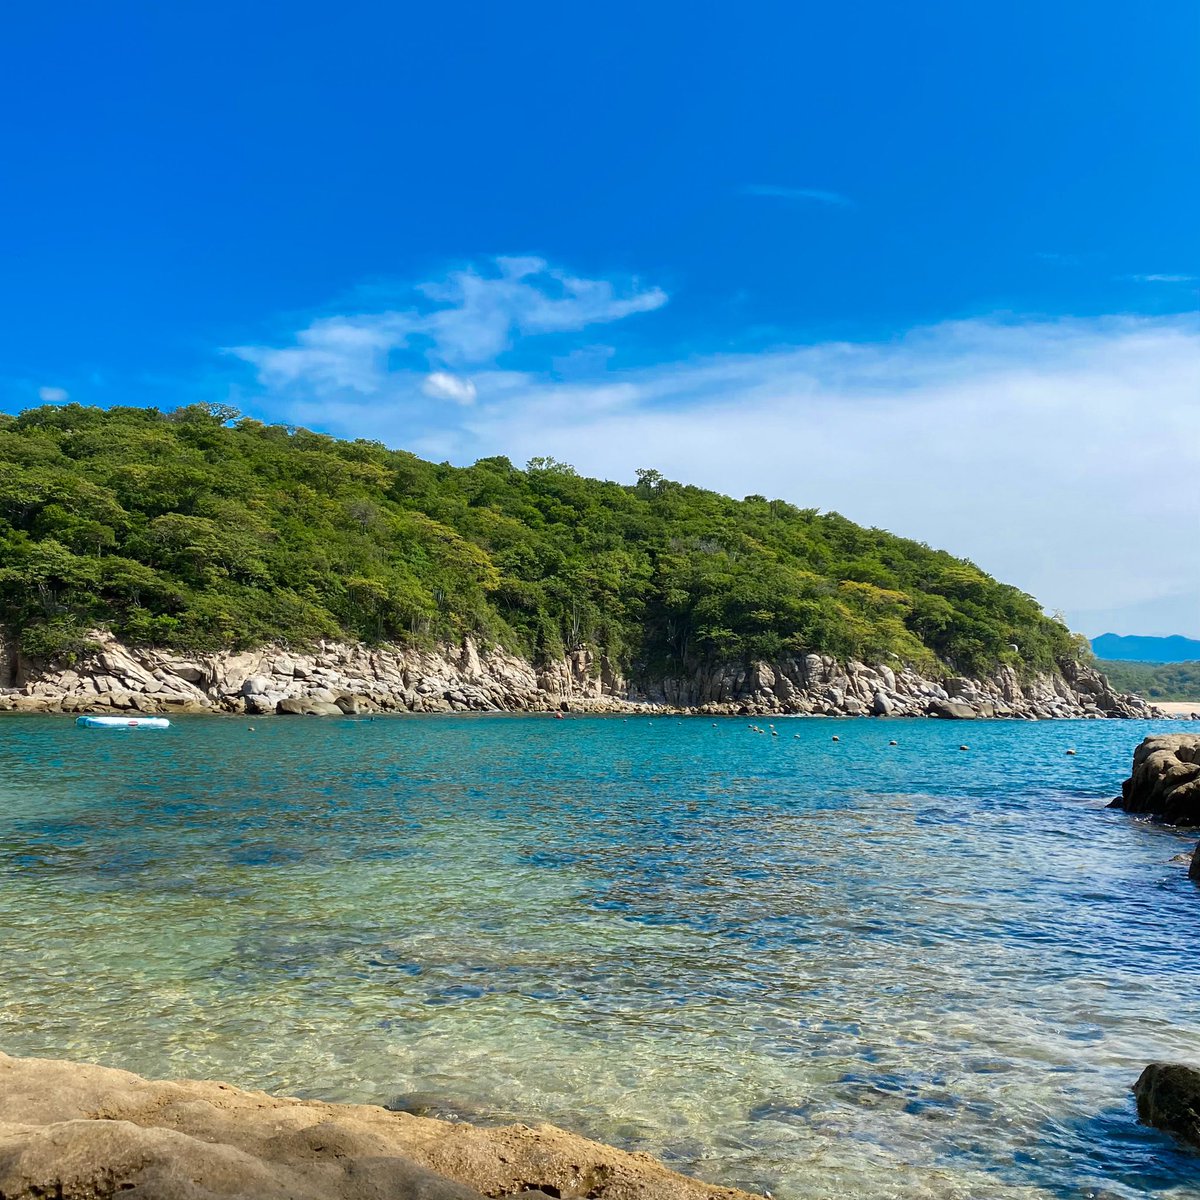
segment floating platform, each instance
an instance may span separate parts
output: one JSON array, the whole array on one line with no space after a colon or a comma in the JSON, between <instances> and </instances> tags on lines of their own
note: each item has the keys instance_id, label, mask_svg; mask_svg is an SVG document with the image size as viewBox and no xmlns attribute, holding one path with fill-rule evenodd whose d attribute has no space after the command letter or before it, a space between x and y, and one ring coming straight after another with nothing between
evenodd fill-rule
<instances>
[{"instance_id":1,"label":"floating platform","mask_svg":"<svg viewBox=\"0 0 1200 1200\"><path fill-rule=\"evenodd\" d=\"M170 723L168 719L160 717L91 716L84 715L77 718L76 725L81 727L102 728L139 728L162 729L169 728Z\"/></svg>"}]
</instances>

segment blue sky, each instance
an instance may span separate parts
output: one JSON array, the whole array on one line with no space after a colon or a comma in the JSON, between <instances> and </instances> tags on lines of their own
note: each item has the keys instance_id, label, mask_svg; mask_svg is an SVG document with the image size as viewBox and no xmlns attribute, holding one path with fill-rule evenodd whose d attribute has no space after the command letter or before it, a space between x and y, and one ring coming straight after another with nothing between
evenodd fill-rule
<instances>
[{"instance_id":1,"label":"blue sky","mask_svg":"<svg viewBox=\"0 0 1200 1200\"><path fill-rule=\"evenodd\" d=\"M441 5L180 2L30 5L8 14L0 59L0 255L0 404L11 412L43 399L170 406L198 399L232 400L248 413L387 442L462 463L485 454L552 454L590 472L627 480L640 465L734 493L775 493L944 546L1032 592L1084 632L1200 633L1200 445L1194 417L1200 395L1198 7L1191 1L1008 3Z\"/></svg>"}]
</instances>

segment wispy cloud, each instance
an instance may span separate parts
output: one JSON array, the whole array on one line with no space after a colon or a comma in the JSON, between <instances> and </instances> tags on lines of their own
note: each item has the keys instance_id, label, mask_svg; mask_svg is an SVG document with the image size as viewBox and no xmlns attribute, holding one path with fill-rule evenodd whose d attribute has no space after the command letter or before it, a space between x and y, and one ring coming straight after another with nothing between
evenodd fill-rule
<instances>
[{"instance_id":1,"label":"wispy cloud","mask_svg":"<svg viewBox=\"0 0 1200 1200\"><path fill-rule=\"evenodd\" d=\"M794 201L812 201L831 206L852 207L854 202L848 197L834 191L812 188L754 184L748 184L741 189L742 194L749 196L772 198Z\"/></svg>"},{"instance_id":2,"label":"wispy cloud","mask_svg":"<svg viewBox=\"0 0 1200 1200\"><path fill-rule=\"evenodd\" d=\"M56 386L40 386L37 391L39 399L45 403L61 403L66 402L69 398L69 393L66 389Z\"/></svg>"},{"instance_id":3,"label":"wispy cloud","mask_svg":"<svg viewBox=\"0 0 1200 1200\"><path fill-rule=\"evenodd\" d=\"M532 337L575 332L660 308L669 298L659 287L643 287L634 279L620 289L612 280L584 278L554 267L536 257L499 257L484 271L472 266L411 288L411 308L320 317L295 333L286 345L241 345L228 352L255 366L261 386L273 390L302 389L314 396L349 393L371 396L396 392L398 384L431 397L469 403L474 397L474 386L464 372L493 364L518 341Z\"/></svg>"},{"instance_id":4,"label":"wispy cloud","mask_svg":"<svg viewBox=\"0 0 1200 1200\"><path fill-rule=\"evenodd\" d=\"M1188 274L1132 274L1120 277L1129 281L1144 283L1186 284L1200 281L1200 277Z\"/></svg>"}]
</instances>

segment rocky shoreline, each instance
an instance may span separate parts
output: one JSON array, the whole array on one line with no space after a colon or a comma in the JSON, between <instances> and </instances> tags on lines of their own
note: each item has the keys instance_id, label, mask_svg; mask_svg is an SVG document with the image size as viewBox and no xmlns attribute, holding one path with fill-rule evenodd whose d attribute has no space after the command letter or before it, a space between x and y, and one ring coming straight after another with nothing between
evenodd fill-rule
<instances>
[{"instance_id":1,"label":"rocky shoreline","mask_svg":"<svg viewBox=\"0 0 1200 1200\"><path fill-rule=\"evenodd\" d=\"M1184 828L1200 828L1200 735L1179 733L1154 735L1144 739L1134 751L1131 776L1122 783L1122 793L1109 806L1137 815L1148 817L1154 822ZM1189 876L1200 883L1200 847L1191 857Z\"/></svg>"},{"instance_id":2,"label":"rocky shoreline","mask_svg":"<svg viewBox=\"0 0 1200 1200\"><path fill-rule=\"evenodd\" d=\"M56 1060L14 1058L0 1053L0 1196L13 1200L52 1196L62 1200L106 1200L117 1195L150 1200L243 1200L464 1200L531 1194L543 1200L753 1200L749 1193L708 1184L674 1173L647 1154L622 1152L549 1125L484 1128L365 1105L335 1104L276 1097L215 1082L147 1080L126 1071Z\"/></svg>"},{"instance_id":3,"label":"rocky shoreline","mask_svg":"<svg viewBox=\"0 0 1200 1200\"><path fill-rule=\"evenodd\" d=\"M1115 693L1101 673L1080 664L1066 664L1063 674L1043 674L1024 681L1007 665L985 680L960 677L928 678L898 663L869 665L815 654L744 666L710 665L678 677L641 683L625 679L608 660L583 648L542 668L499 648L480 648L470 639L434 650L323 643L303 653L277 647L189 656L162 650L124 646L107 633L96 632L93 649L71 666L29 660L0 638L0 712L87 713L229 713L257 715L355 715L366 713L530 712L573 711L608 713L658 712L707 715L931 716L945 718L1158 718L1164 715L1139 697Z\"/></svg>"},{"instance_id":4,"label":"rocky shoreline","mask_svg":"<svg viewBox=\"0 0 1200 1200\"><path fill-rule=\"evenodd\" d=\"M1160 734L1145 738L1134 751L1131 776L1122 783L1122 792L1110 806L1160 823L1185 829L1200 827L1200 734ZM1200 1149L1200 1071L1188 1064L1157 1062L1148 1065L1133 1087L1140 1122L1167 1132L1186 1145ZM1200 885L1200 847L1190 856L1189 876ZM1173 861L1189 858L1183 854Z\"/></svg>"}]
</instances>

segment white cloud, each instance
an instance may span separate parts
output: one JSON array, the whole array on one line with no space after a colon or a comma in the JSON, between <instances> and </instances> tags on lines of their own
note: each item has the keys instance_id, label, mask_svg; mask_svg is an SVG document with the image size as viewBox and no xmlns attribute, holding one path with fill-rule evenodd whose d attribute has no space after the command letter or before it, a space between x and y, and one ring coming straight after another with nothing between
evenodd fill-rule
<instances>
[{"instance_id":1,"label":"white cloud","mask_svg":"<svg viewBox=\"0 0 1200 1200\"><path fill-rule=\"evenodd\" d=\"M1136 274L1123 277L1131 281L1145 283L1163 283L1180 284L1197 282L1198 276L1185 274Z\"/></svg>"},{"instance_id":2,"label":"white cloud","mask_svg":"<svg viewBox=\"0 0 1200 1200\"><path fill-rule=\"evenodd\" d=\"M401 357L409 388L416 389L427 368L458 368L493 362L522 337L569 333L660 308L668 299L659 287L642 288L635 279L622 293L612 281L577 277L533 257L500 257L487 275L472 267L450 273L445 279L416 286L413 309L319 318L295 334L291 346L248 345L231 348L230 352L256 367L260 383L270 389L305 388L313 397L349 391L369 396L394 388L401 373L394 360ZM428 395L457 399L437 392L419 386Z\"/></svg>"},{"instance_id":3,"label":"white cloud","mask_svg":"<svg viewBox=\"0 0 1200 1200\"><path fill-rule=\"evenodd\" d=\"M314 321L295 335L295 345L286 347L246 346L232 348L231 352L255 366L261 383L268 388L303 386L316 393L346 389L368 395L377 391L386 379L388 353L405 345L412 331L412 321L403 314L383 313L366 315L322 318Z\"/></svg>"},{"instance_id":4,"label":"white cloud","mask_svg":"<svg viewBox=\"0 0 1200 1200\"><path fill-rule=\"evenodd\" d=\"M476 387L472 381L449 373L440 371L429 374L422 383L422 393L432 398L449 400L462 405L470 405L475 401L477 393Z\"/></svg>"},{"instance_id":5,"label":"white cloud","mask_svg":"<svg viewBox=\"0 0 1200 1200\"><path fill-rule=\"evenodd\" d=\"M65 388L54 386L43 386L38 388L38 398L45 403L59 403L66 402L69 398L69 393Z\"/></svg>"},{"instance_id":6,"label":"white cloud","mask_svg":"<svg viewBox=\"0 0 1200 1200\"><path fill-rule=\"evenodd\" d=\"M595 324L612 322L634 314L651 311L665 304L668 296L659 288L635 289L628 296L619 296L611 281L585 279L567 274L537 258L498 257L499 278L482 276L473 269L454 272L444 282L422 285L422 293L444 306L427 316L422 328L432 340L437 354L444 362L476 363L493 360L512 345L514 336L578 331Z\"/></svg>"},{"instance_id":7,"label":"white cloud","mask_svg":"<svg viewBox=\"0 0 1200 1200\"><path fill-rule=\"evenodd\" d=\"M790 200L800 200L813 201L831 206L848 207L854 205L851 199L837 192L815 188L752 184L743 186L742 191L743 195Z\"/></svg>"}]
</instances>

